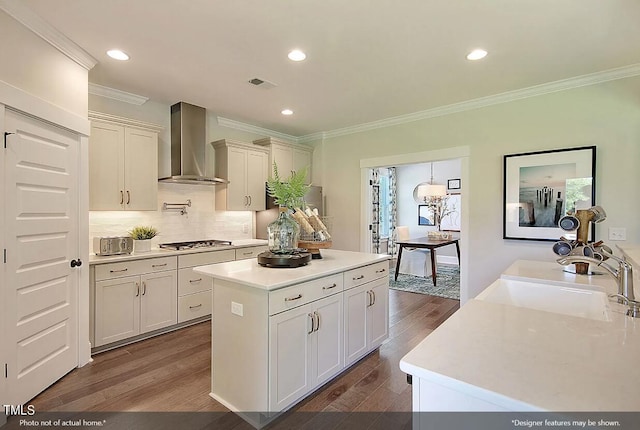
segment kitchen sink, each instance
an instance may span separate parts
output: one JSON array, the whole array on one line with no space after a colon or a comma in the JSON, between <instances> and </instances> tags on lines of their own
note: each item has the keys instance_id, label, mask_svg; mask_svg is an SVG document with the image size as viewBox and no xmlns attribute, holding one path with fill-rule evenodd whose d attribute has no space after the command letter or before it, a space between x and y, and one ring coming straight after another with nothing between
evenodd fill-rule
<instances>
[{"instance_id":1,"label":"kitchen sink","mask_svg":"<svg viewBox=\"0 0 640 430\"><path fill-rule=\"evenodd\" d=\"M475 298L475 299L508 305L585 318L604 321L610 320L607 294L605 292L540 283L528 282L500 278L490 285Z\"/></svg>"}]
</instances>

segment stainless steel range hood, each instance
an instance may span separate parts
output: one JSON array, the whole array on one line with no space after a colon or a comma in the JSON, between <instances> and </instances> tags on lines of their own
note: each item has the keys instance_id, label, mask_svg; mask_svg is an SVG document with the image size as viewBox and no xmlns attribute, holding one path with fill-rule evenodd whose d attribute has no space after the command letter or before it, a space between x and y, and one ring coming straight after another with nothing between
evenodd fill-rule
<instances>
[{"instance_id":1,"label":"stainless steel range hood","mask_svg":"<svg viewBox=\"0 0 640 430\"><path fill-rule=\"evenodd\" d=\"M187 184L213 185L227 183L228 181L214 177L206 177L205 172L206 119L206 109L183 102L179 102L171 106L171 176L160 178L159 182L167 182Z\"/></svg>"}]
</instances>

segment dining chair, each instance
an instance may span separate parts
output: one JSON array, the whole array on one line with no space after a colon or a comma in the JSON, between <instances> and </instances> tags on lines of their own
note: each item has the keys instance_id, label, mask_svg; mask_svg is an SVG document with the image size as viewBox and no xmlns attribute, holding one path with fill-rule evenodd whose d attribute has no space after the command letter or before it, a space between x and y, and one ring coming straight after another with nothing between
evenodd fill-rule
<instances>
[{"instance_id":1,"label":"dining chair","mask_svg":"<svg viewBox=\"0 0 640 430\"><path fill-rule=\"evenodd\" d=\"M399 269L399 273L404 273L408 272L411 273L411 270L406 270L406 268L411 266L411 259L404 253L406 252L415 253L419 254L424 255L424 278L431 276L430 254L430 250L422 248L403 247L403 255L404 257L401 261L401 265ZM396 226L396 240L401 241L410 240L409 226ZM403 271L403 266L405 269Z\"/></svg>"}]
</instances>

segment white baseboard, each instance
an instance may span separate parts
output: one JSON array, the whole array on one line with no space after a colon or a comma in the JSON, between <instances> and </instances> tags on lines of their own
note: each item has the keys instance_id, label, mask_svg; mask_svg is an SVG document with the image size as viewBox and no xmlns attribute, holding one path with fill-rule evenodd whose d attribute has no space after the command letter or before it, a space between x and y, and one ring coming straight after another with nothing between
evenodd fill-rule
<instances>
[{"instance_id":1,"label":"white baseboard","mask_svg":"<svg viewBox=\"0 0 640 430\"><path fill-rule=\"evenodd\" d=\"M459 265L457 256L446 256L436 255L437 264L448 265L457 266Z\"/></svg>"}]
</instances>

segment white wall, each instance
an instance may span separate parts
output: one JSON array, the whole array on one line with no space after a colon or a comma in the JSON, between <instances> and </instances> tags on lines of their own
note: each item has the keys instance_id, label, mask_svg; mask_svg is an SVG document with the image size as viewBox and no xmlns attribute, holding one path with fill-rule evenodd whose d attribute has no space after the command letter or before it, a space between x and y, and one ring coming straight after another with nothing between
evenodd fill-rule
<instances>
[{"instance_id":1,"label":"white wall","mask_svg":"<svg viewBox=\"0 0 640 430\"><path fill-rule=\"evenodd\" d=\"M0 52L2 56L2 67L0 67L0 80L10 84L63 109L86 118L87 114L87 103L88 71L82 67L1 10L0 11Z\"/></svg>"},{"instance_id":2,"label":"white wall","mask_svg":"<svg viewBox=\"0 0 640 430\"><path fill-rule=\"evenodd\" d=\"M500 273L516 259L532 259L552 261L554 256L548 242L512 241L502 239L502 171L503 155L530 151L597 145L597 181L596 202L606 209L609 218L597 227L597 238L609 242L606 235L607 227L627 227L627 243L640 243L638 186L640 181L640 76L496 105L459 113L327 139L314 144L322 146L322 174L328 214L334 217L333 245L336 249L358 250L360 234L364 227L360 225L360 197L361 181L360 160L464 146L470 147L468 183L463 183L467 197L469 224L468 239L469 277L468 292L462 292L462 297L473 297L498 277Z\"/></svg>"}]
</instances>

